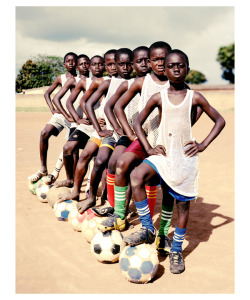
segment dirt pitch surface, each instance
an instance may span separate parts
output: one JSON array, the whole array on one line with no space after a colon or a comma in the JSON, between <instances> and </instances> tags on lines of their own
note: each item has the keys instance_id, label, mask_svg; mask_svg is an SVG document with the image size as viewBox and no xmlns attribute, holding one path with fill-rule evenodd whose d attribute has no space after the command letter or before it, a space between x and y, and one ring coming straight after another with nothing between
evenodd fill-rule
<instances>
[{"instance_id":1,"label":"dirt pitch surface","mask_svg":"<svg viewBox=\"0 0 250 300\"><path fill-rule=\"evenodd\" d=\"M227 103L233 103L232 94L230 99L224 102L219 108L226 121L226 126L221 135L208 147L204 153L200 153L200 167L199 198L191 203L190 215L183 248L186 269L184 273L177 275L171 274L169 267L169 258L159 257L160 263L157 274L153 281L146 284L136 284L128 282L121 273L119 263L109 264L103 264L97 261L90 251L90 244L84 240L81 233L74 231L70 224L57 220L51 207L46 203L41 203L38 198L30 193L27 187L27 177L39 169L39 158L38 149L40 132L50 117L50 112L16 112L16 119L16 288L16 294L68 294L205 294L227 294L234 293L234 113L232 105ZM63 131L57 138L51 137L48 155L48 168L51 172L65 142L65 135ZM193 134L198 142L209 132L213 123L204 114L193 129ZM159 188L158 199L153 220L157 228L159 228L161 207L160 203L161 193ZM23 106L26 100L30 101L30 96L18 95L16 104L17 108ZM134 229L122 233L126 236L133 230L139 229L138 216L129 220L135 225ZM169 235L172 239L176 218L175 209ZM38 107L44 106L43 97L35 96L41 102L34 104ZM65 179L65 172L63 168L59 179ZM135 209L133 203L130 208Z\"/></svg>"}]
</instances>

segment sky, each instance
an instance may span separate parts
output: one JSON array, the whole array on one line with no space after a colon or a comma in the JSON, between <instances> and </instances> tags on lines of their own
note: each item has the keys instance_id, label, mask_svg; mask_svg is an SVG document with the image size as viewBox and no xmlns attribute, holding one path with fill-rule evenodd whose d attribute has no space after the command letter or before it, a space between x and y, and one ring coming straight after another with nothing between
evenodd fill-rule
<instances>
[{"instance_id":1,"label":"sky","mask_svg":"<svg viewBox=\"0 0 250 300\"><path fill-rule=\"evenodd\" d=\"M234 6L125 6L20 6L16 5L16 37L16 71L29 59L39 54L63 56L70 51L80 54L84 53L90 57L97 54L102 55L109 49L114 48L128 47L132 50L141 45L149 46L156 41L164 41L169 43L172 48L182 49L189 57L191 69L202 72L207 79L207 84L228 84L228 81L221 79L222 71L220 65L216 60L219 48L234 43L234 13Z\"/></svg>"}]
</instances>

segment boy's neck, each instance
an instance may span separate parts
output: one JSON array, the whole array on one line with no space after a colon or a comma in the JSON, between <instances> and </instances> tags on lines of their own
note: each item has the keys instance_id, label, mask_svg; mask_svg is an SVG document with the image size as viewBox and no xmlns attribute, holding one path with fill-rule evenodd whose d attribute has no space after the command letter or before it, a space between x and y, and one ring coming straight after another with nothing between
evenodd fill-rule
<instances>
[{"instance_id":1,"label":"boy's neck","mask_svg":"<svg viewBox=\"0 0 250 300\"><path fill-rule=\"evenodd\" d=\"M67 71L66 76L67 77L76 77L77 75L76 70L73 71L69 72L71 71Z\"/></svg>"},{"instance_id":2,"label":"boy's neck","mask_svg":"<svg viewBox=\"0 0 250 300\"><path fill-rule=\"evenodd\" d=\"M162 75L158 75L158 74L153 72L151 75L152 79L155 81L165 82L169 80L168 79L167 76L163 75L162 77Z\"/></svg>"},{"instance_id":3,"label":"boy's neck","mask_svg":"<svg viewBox=\"0 0 250 300\"><path fill-rule=\"evenodd\" d=\"M170 83L170 84L169 90L175 91L179 91L187 89L187 86L186 88L185 82L177 83L168 82Z\"/></svg>"}]
</instances>

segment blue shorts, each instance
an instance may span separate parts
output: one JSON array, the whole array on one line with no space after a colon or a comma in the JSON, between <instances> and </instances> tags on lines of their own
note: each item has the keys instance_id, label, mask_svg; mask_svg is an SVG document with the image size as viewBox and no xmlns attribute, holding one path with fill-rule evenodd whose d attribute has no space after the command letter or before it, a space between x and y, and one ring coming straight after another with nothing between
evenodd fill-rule
<instances>
[{"instance_id":1,"label":"blue shorts","mask_svg":"<svg viewBox=\"0 0 250 300\"><path fill-rule=\"evenodd\" d=\"M169 187L169 194L177 200L180 201L188 201L196 199L196 197L194 196L189 197L179 194L173 190L171 189L173 188ZM144 158L143 163L146 163L152 167L156 172L159 176L160 180L160 184L161 184L163 180L162 179L156 167L153 163L146 159L145 160Z\"/></svg>"}]
</instances>

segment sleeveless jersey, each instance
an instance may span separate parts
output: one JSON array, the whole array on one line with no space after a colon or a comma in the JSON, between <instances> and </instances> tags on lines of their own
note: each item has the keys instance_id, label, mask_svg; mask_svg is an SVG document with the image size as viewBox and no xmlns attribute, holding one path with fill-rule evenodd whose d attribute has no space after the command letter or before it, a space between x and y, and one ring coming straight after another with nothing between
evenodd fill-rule
<instances>
[{"instance_id":1,"label":"sleeveless jersey","mask_svg":"<svg viewBox=\"0 0 250 300\"><path fill-rule=\"evenodd\" d=\"M133 124L135 120L138 117L139 113L139 109L140 95L138 92L131 100L125 108L125 110L124 111L127 118L128 123L131 128L132 130L133 128ZM135 78L133 78L128 81L128 90L134 81L135 79Z\"/></svg>"},{"instance_id":2,"label":"sleeveless jersey","mask_svg":"<svg viewBox=\"0 0 250 300\"><path fill-rule=\"evenodd\" d=\"M114 95L117 89L120 85L120 84L126 80L127 79L119 78L113 78L112 76L110 83L106 97L102 101L103 105L105 106L105 105L110 98ZM113 127L109 121L106 115L104 113L104 116L106 124L106 129L109 130L114 130L112 137L118 142L119 136L115 131Z\"/></svg>"},{"instance_id":3,"label":"sleeveless jersey","mask_svg":"<svg viewBox=\"0 0 250 300\"><path fill-rule=\"evenodd\" d=\"M182 195L190 197L198 195L198 179L199 175L198 168L198 153L192 157L187 157L184 153L185 149L190 146L183 147L188 142L193 140L191 126L191 114L193 91L187 89L187 93L183 101L178 106L171 103L168 96L168 90L161 91L162 105L162 115L157 143L159 145L163 145L166 149L166 156L160 155L153 155L146 158L155 165L161 177L173 190Z\"/></svg>"},{"instance_id":4,"label":"sleeveless jersey","mask_svg":"<svg viewBox=\"0 0 250 300\"><path fill-rule=\"evenodd\" d=\"M144 80L143 86L142 87L141 96L139 104L139 113L143 110L151 96L157 93L169 88L169 81L162 85L156 83L152 78L150 74L147 74ZM147 138L151 146L155 148L158 136L159 119L159 115L158 108L155 108L148 117L144 124L143 123L143 128L147 134Z\"/></svg>"}]
</instances>

